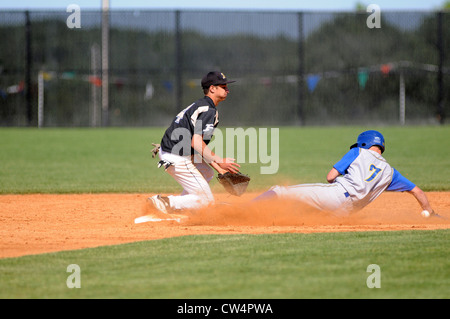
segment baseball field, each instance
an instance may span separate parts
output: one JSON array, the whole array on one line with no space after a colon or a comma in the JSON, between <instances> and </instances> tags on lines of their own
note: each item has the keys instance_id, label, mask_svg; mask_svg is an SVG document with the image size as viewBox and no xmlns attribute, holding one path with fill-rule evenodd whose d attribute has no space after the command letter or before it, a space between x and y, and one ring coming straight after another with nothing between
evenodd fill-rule
<instances>
[{"instance_id":1,"label":"baseball field","mask_svg":"<svg viewBox=\"0 0 450 319\"><path fill-rule=\"evenodd\" d=\"M180 222L170 221L135 224L133 219L148 214L158 214L145 200L153 194L179 194L181 190L174 180L157 165L157 160L151 157L151 143L160 141L165 128L115 128L101 129L79 128L0 128L0 299L62 298L242 299L361 298L417 298L446 299L450 297L450 192L450 125L440 126L366 127L285 127L279 129L279 141L256 159L248 153L241 163L241 171L252 177L248 192L240 198L227 195L215 179L211 182L217 205L195 212L186 212L189 218ZM342 157L359 133L367 129L378 129L386 139L385 157L390 164L425 191L435 211L444 218L424 218L420 216L421 209L413 196L406 193L385 193L362 211L346 217L331 216L292 202L256 204L250 201L276 183L287 185L324 181L329 168ZM261 174L261 168L270 165L277 168L276 174ZM250 153L249 142L244 148Z\"/></svg>"}]
</instances>

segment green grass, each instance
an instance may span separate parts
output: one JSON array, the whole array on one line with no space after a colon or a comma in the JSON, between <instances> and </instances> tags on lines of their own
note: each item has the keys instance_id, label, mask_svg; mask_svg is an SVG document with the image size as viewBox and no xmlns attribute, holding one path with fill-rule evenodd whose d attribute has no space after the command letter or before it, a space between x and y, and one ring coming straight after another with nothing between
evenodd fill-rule
<instances>
[{"instance_id":1,"label":"green grass","mask_svg":"<svg viewBox=\"0 0 450 319\"><path fill-rule=\"evenodd\" d=\"M341 298L450 298L450 291L449 230L430 231L368 232L313 234L242 235L226 235L190 236L105 247L5 259L0 259L0 298L133 298L182 299L213 298L217 299L242 298L258 299ZM67 288L66 281L69 275L66 267L71 264L78 264L81 270L80 280L81 288ZM370 264L379 264L381 288L368 288L365 281L372 273L366 271Z\"/></svg>"},{"instance_id":2,"label":"green grass","mask_svg":"<svg viewBox=\"0 0 450 319\"><path fill-rule=\"evenodd\" d=\"M118 192L138 192L147 191L155 185L164 184L162 172L156 172L156 161L150 157L151 143L160 139L163 130L115 129L19 129L0 129L0 161L2 165L0 169L0 179L2 180L1 193L73 193Z\"/></svg>"},{"instance_id":3,"label":"green grass","mask_svg":"<svg viewBox=\"0 0 450 319\"><path fill-rule=\"evenodd\" d=\"M0 128L0 194L15 193L74 193L127 192L180 192L179 185L168 175L156 167L157 160L150 157L151 142L159 142L164 131L163 128L134 129L122 128L97 129L81 128L65 129ZM343 156L360 132L369 128L357 127L307 127L303 128L286 127L280 128L279 153L279 168L276 174L260 174L261 167L270 165L261 163L259 155L257 163L249 163L248 154L241 170L253 177L249 191L262 190L279 182L290 183L325 182L325 177L332 165ZM450 184L446 176L450 176L450 126L433 127L417 127L391 127L379 128L385 136L387 142L386 159L403 174L426 190L450 190Z\"/></svg>"},{"instance_id":4,"label":"green grass","mask_svg":"<svg viewBox=\"0 0 450 319\"><path fill-rule=\"evenodd\" d=\"M421 231L312 234L192 236L30 256L0 259L0 298L289 298L449 298L450 273L449 254L449 230ZM78 128L66 129L0 128L0 194L51 193L148 192L180 192L179 187L171 177L156 167L157 160L150 157L151 142L159 142L164 128L116 128L100 129ZM415 127L330 127L280 128L279 171L272 175L260 175L261 163L243 163L242 171L253 177L249 191L261 190L281 181L287 183L323 182L330 167L342 157L361 131L368 129L380 129L388 142L384 157L404 175L427 191L435 190L450 191L450 126L431 127L419 126ZM72 263L81 267L81 289L70 289L66 287L67 267ZM370 289L366 287L367 267L372 263L381 267L381 289Z\"/></svg>"}]
</instances>

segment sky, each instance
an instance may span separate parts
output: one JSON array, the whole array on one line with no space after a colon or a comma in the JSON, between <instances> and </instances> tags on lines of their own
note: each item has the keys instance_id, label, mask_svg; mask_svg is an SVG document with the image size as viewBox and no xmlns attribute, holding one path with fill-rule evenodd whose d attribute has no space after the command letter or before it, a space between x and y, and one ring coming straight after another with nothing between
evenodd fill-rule
<instances>
[{"instance_id":1,"label":"sky","mask_svg":"<svg viewBox=\"0 0 450 319\"><path fill-rule=\"evenodd\" d=\"M220 9L233 10L268 10L291 11L354 11L357 2L364 4L366 6L373 3L378 5L381 10L402 11L432 11L441 7L446 0L399 0L395 1L391 0L342 0L338 1L334 0L311 0L307 1L295 0L232 0L217 1L195 0L161 0L157 1L149 0L109 0L110 10L118 10L123 9L130 10L135 9L158 10L173 9L204 10L216 10ZM102 0L18 0L11 1L6 0L0 0L0 10L11 10L15 9L22 10L43 10L47 9L56 10L65 10L69 4L74 4L79 5L81 10L86 9L100 9Z\"/></svg>"}]
</instances>

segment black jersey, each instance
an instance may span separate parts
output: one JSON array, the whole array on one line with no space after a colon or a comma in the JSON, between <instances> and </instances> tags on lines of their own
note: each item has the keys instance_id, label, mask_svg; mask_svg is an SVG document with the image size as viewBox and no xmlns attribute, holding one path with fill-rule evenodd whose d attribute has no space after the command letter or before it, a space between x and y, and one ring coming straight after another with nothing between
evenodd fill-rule
<instances>
[{"instance_id":1,"label":"black jersey","mask_svg":"<svg viewBox=\"0 0 450 319\"><path fill-rule=\"evenodd\" d=\"M213 135L214 130L217 126L219 122L218 117L218 112L211 98L206 96L203 98L198 100L180 112L171 123L170 127L166 130L161 142L161 149L165 152L169 152L177 155L184 156L193 155L194 151L191 146L191 141L194 134L202 135L205 145L209 143Z\"/></svg>"}]
</instances>

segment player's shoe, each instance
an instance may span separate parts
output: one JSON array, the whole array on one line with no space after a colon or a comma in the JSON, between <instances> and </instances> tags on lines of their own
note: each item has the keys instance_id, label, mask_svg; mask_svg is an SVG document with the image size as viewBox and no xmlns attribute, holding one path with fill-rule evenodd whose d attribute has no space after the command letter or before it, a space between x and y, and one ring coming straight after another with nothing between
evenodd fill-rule
<instances>
[{"instance_id":1,"label":"player's shoe","mask_svg":"<svg viewBox=\"0 0 450 319\"><path fill-rule=\"evenodd\" d=\"M169 199L166 197L164 197L159 195L155 195L147 199L153 204L156 209L165 214L167 214L171 213L172 209L170 208Z\"/></svg>"}]
</instances>

